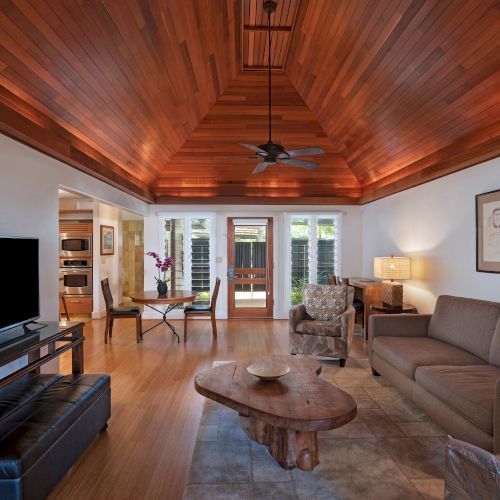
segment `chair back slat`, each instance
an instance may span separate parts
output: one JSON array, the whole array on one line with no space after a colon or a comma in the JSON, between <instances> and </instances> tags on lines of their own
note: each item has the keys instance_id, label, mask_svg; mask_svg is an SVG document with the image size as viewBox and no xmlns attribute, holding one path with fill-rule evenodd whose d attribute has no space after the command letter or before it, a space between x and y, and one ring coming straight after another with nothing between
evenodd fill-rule
<instances>
[{"instance_id":1,"label":"chair back slat","mask_svg":"<svg viewBox=\"0 0 500 500\"><path fill-rule=\"evenodd\" d=\"M218 296L220 285L221 280L217 276L215 286L212 294L211 303L211 311L214 312L216 307L216 304Z\"/></svg>"},{"instance_id":2,"label":"chair back slat","mask_svg":"<svg viewBox=\"0 0 500 500\"><path fill-rule=\"evenodd\" d=\"M112 294L110 289L109 282L108 278L101 280L101 285L104 298L106 307L106 311L109 313L113 308L114 307Z\"/></svg>"},{"instance_id":3,"label":"chair back slat","mask_svg":"<svg viewBox=\"0 0 500 500\"><path fill-rule=\"evenodd\" d=\"M329 274L327 278L328 284L329 285L334 286L338 285L337 281L337 277L335 275Z\"/></svg>"}]
</instances>

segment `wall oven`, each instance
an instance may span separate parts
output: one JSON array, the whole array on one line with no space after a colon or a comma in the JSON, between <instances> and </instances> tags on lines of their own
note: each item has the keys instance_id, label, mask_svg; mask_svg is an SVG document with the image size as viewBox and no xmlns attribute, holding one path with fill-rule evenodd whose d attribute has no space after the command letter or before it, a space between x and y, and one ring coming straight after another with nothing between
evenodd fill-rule
<instances>
[{"instance_id":1,"label":"wall oven","mask_svg":"<svg viewBox=\"0 0 500 500\"><path fill-rule=\"evenodd\" d=\"M92 234L88 233L84 234L60 233L60 257L67 257L92 256Z\"/></svg>"},{"instance_id":2,"label":"wall oven","mask_svg":"<svg viewBox=\"0 0 500 500\"><path fill-rule=\"evenodd\" d=\"M69 295L91 295L93 290L92 259L90 258L61 258L60 261L59 280L60 284L60 292Z\"/></svg>"}]
</instances>

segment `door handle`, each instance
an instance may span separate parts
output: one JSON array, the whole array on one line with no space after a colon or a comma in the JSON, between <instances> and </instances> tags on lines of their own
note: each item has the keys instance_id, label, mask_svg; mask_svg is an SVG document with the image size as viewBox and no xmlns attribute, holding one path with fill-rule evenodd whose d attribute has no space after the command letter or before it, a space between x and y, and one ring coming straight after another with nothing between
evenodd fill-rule
<instances>
[{"instance_id":1,"label":"door handle","mask_svg":"<svg viewBox=\"0 0 500 500\"><path fill-rule=\"evenodd\" d=\"M235 275L235 270L234 266L228 266L227 275L228 279L228 283L233 284L235 281L236 276Z\"/></svg>"}]
</instances>

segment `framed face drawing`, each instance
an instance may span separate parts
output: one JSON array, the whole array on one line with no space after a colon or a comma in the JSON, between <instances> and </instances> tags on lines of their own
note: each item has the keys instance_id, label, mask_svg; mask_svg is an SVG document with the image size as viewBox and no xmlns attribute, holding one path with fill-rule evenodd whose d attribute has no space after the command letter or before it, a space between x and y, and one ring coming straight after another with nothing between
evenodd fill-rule
<instances>
[{"instance_id":1,"label":"framed face drawing","mask_svg":"<svg viewBox=\"0 0 500 500\"><path fill-rule=\"evenodd\" d=\"M490 192L481 194L476 196L476 271L481 272L500 273L500 190Z\"/></svg>"}]
</instances>

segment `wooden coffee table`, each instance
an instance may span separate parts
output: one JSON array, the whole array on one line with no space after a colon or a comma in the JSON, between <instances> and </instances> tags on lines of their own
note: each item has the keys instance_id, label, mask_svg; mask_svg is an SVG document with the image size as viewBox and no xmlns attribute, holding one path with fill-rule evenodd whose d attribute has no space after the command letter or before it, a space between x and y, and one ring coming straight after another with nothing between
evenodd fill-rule
<instances>
[{"instance_id":1,"label":"wooden coffee table","mask_svg":"<svg viewBox=\"0 0 500 500\"><path fill-rule=\"evenodd\" d=\"M317 431L333 429L348 423L356 416L357 408L355 400L348 394L318 377L321 370L321 364L314 360L299 356L271 356L277 361L285 363L291 367L290 372L276 381L261 381L247 372L246 367L257 360L227 363L202 372L195 377L195 388L201 394L239 412L241 416L249 418L249 431L251 438L262 444L267 445L271 454L281 466L287 469L297 467L303 470L311 470L319 463Z\"/></svg>"}]
</instances>

